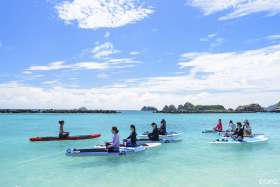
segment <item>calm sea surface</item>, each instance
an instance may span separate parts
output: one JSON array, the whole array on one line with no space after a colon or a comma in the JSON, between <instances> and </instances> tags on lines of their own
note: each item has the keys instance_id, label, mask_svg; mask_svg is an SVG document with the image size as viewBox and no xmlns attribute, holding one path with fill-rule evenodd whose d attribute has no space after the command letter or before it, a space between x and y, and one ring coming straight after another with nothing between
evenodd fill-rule
<instances>
[{"instance_id":1,"label":"calm sea surface","mask_svg":"<svg viewBox=\"0 0 280 187\"><path fill-rule=\"evenodd\" d=\"M117 114L18 114L12 115L0 114L0 187L104 187L118 186L127 187L142 187L211 186L215 187L224 186L230 187L255 186L280 186L280 114L267 113L247 114L155 114L148 112L129 112ZM159 122L162 118L166 119L170 131L183 131L182 142L165 144L160 147L136 154L117 157L88 157L78 158L66 157L64 153L67 148L79 148L90 147L111 139L110 129L114 125L119 127L121 139L127 137L129 132L129 124L135 124L139 133L150 129L149 124L154 121ZM270 139L268 143L256 145L212 145L208 143L219 136L212 134L202 134L201 131L213 127L218 118L222 118L225 124L231 119L236 122L248 119L256 133L265 133ZM56 135L58 130L57 120L65 119L65 129L75 135L95 133L101 133L102 137L96 140L52 142L29 142L29 138L35 136L47 136Z\"/></svg>"}]
</instances>

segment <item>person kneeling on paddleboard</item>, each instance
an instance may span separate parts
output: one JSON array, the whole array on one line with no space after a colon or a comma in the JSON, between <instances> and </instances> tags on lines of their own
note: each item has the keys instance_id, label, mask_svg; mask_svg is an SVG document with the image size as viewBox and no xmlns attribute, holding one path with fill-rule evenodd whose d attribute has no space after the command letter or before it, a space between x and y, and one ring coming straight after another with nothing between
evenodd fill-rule
<instances>
[{"instance_id":1,"label":"person kneeling on paddleboard","mask_svg":"<svg viewBox=\"0 0 280 187\"><path fill-rule=\"evenodd\" d=\"M118 152L119 150L120 145L118 132L119 132L118 128L114 126L113 128L112 126L112 130L113 138L112 142L107 142L106 145L106 150L109 152Z\"/></svg>"},{"instance_id":2,"label":"person kneeling on paddleboard","mask_svg":"<svg viewBox=\"0 0 280 187\"><path fill-rule=\"evenodd\" d=\"M161 123L159 130L159 134L162 135L166 135L167 134L166 127L166 122L164 118L163 120L162 118Z\"/></svg>"},{"instance_id":3,"label":"person kneeling on paddleboard","mask_svg":"<svg viewBox=\"0 0 280 187\"><path fill-rule=\"evenodd\" d=\"M125 146L128 147L136 147L137 145L137 136L136 129L134 125L130 125L130 129L131 133L130 134L124 141Z\"/></svg>"},{"instance_id":4,"label":"person kneeling on paddleboard","mask_svg":"<svg viewBox=\"0 0 280 187\"><path fill-rule=\"evenodd\" d=\"M220 119L219 118L218 123L215 128L212 129L215 131L222 132L223 130L222 120Z\"/></svg>"},{"instance_id":5,"label":"person kneeling on paddleboard","mask_svg":"<svg viewBox=\"0 0 280 187\"><path fill-rule=\"evenodd\" d=\"M242 127L242 124L239 122L237 122L237 127L234 133L233 134L232 138L235 140L240 141L242 141L244 136L244 131Z\"/></svg>"},{"instance_id":6,"label":"person kneeling on paddleboard","mask_svg":"<svg viewBox=\"0 0 280 187\"><path fill-rule=\"evenodd\" d=\"M71 134L69 132L65 132L64 129L64 122L65 121L61 120L59 122L60 127L59 130L59 138L66 138Z\"/></svg>"},{"instance_id":7,"label":"person kneeling on paddleboard","mask_svg":"<svg viewBox=\"0 0 280 187\"><path fill-rule=\"evenodd\" d=\"M157 124L156 123L152 123L151 125L153 129L152 133L149 133L148 136L150 140L155 141L159 141L159 132L157 126Z\"/></svg>"}]
</instances>

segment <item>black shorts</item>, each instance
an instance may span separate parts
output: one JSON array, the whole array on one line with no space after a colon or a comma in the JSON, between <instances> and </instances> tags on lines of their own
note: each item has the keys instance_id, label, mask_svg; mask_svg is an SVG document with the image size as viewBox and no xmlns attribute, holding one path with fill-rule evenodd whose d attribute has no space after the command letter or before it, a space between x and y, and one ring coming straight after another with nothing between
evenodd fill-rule
<instances>
[{"instance_id":1,"label":"black shorts","mask_svg":"<svg viewBox=\"0 0 280 187\"><path fill-rule=\"evenodd\" d=\"M108 150L108 152L119 152L119 149L117 149L113 147L109 147Z\"/></svg>"},{"instance_id":2,"label":"black shorts","mask_svg":"<svg viewBox=\"0 0 280 187\"><path fill-rule=\"evenodd\" d=\"M69 132L63 132L65 133L61 133L59 134L59 138L67 138L69 136Z\"/></svg>"}]
</instances>

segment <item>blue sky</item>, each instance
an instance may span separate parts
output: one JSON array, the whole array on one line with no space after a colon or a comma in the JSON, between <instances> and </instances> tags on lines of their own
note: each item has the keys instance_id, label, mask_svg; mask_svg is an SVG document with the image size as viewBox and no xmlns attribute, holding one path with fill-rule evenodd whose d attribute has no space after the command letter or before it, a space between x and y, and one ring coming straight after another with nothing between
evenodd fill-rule
<instances>
[{"instance_id":1,"label":"blue sky","mask_svg":"<svg viewBox=\"0 0 280 187\"><path fill-rule=\"evenodd\" d=\"M245 104L257 102L263 105L273 104L279 100L280 56L280 0L233 0L229 1L219 0L178 0L174 1L154 0L111 0L107 1L103 0L34 0L26 1L10 0L0 2L0 100L1 108L73 108L84 106L90 108L137 109L144 105L152 105L160 108L166 104L180 104L189 101L195 104L223 104L227 107L235 107L240 104Z\"/></svg>"}]
</instances>

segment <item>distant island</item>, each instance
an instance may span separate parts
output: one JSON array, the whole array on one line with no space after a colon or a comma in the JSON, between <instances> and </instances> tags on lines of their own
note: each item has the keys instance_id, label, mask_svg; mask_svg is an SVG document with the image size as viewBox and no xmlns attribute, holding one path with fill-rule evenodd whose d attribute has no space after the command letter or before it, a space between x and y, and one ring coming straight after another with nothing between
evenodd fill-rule
<instances>
[{"instance_id":1,"label":"distant island","mask_svg":"<svg viewBox=\"0 0 280 187\"><path fill-rule=\"evenodd\" d=\"M149 111L156 112L159 110L155 107L149 106L146 106L142 107L141 111Z\"/></svg>"},{"instance_id":2,"label":"distant island","mask_svg":"<svg viewBox=\"0 0 280 187\"><path fill-rule=\"evenodd\" d=\"M119 113L119 111L113 110L90 110L84 107L82 107L78 109L0 109L0 113Z\"/></svg>"},{"instance_id":3,"label":"distant island","mask_svg":"<svg viewBox=\"0 0 280 187\"><path fill-rule=\"evenodd\" d=\"M222 105L194 105L189 102L187 102L183 105L178 105L177 107L174 105L165 105L162 110L149 110L151 111L159 113L246 113L267 112L279 112L280 114L280 101L276 104L265 108L258 104L254 104L244 105L239 106L235 109L231 108L227 109ZM152 108L153 108L157 109L155 107L151 107L148 109ZM143 107L142 109L147 109Z\"/></svg>"}]
</instances>

